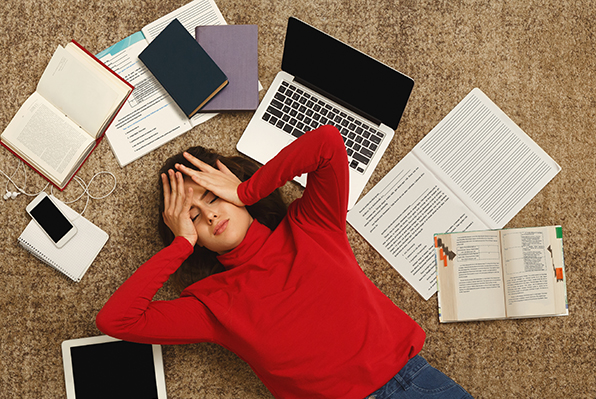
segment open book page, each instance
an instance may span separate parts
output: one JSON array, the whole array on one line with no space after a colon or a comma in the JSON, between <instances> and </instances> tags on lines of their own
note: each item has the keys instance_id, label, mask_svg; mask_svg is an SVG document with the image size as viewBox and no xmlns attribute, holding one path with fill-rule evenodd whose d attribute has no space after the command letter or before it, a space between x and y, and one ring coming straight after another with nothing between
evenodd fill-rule
<instances>
[{"instance_id":1,"label":"open book page","mask_svg":"<svg viewBox=\"0 0 596 399\"><path fill-rule=\"evenodd\" d=\"M37 90L40 94L77 124L95 139L101 132L106 122L117 108L122 99L122 93L106 83L104 78L82 63L72 54L61 46L59 46L51 59L38 84Z\"/></svg>"},{"instance_id":2,"label":"open book page","mask_svg":"<svg viewBox=\"0 0 596 399\"><path fill-rule=\"evenodd\" d=\"M543 316L556 314L555 295L555 286L557 278L556 269L560 259L555 262L554 255L558 257L558 251L554 254L547 248L560 248L556 239L556 232L554 227L539 227L541 228L508 229L501 231L502 252L504 267L504 275L507 309L507 317Z\"/></svg>"},{"instance_id":3,"label":"open book page","mask_svg":"<svg viewBox=\"0 0 596 399\"><path fill-rule=\"evenodd\" d=\"M433 241L434 233L486 229L485 225L476 217L438 180L410 152L348 212L347 220L427 301L436 291L436 271Z\"/></svg>"},{"instance_id":4,"label":"open book page","mask_svg":"<svg viewBox=\"0 0 596 399\"><path fill-rule=\"evenodd\" d=\"M411 151L442 181L491 229L501 228L531 200L560 170L559 165L554 161L483 93L478 89L474 89L430 132Z\"/></svg>"},{"instance_id":5,"label":"open book page","mask_svg":"<svg viewBox=\"0 0 596 399\"><path fill-rule=\"evenodd\" d=\"M2 134L2 140L22 158L41 172L58 186L62 186L74 172L79 161L87 155L95 145L95 139L88 135L77 125L66 117L57 109L39 94L35 91L25 102Z\"/></svg>"},{"instance_id":6,"label":"open book page","mask_svg":"<svg viewBox=\"0 0 596 399\"><path fill-rule=\"evenodd\" d=\"M113 113L120 109L122 105L127 98L132 89L128 84L115 76L113 72L109 70L79 46L73 42L71 42L66 45L65 49L78 59L82 63L86 65L98 75L104 79L104 83L115 91L120 93L120 100L116 103L113 111L105 117L104 124L100 127L99 134L96 135L97 138L104 131L112 120Z\"/></svg>"},{"instance_id":7,"label":"open book page","mask_svg":"<svg viewBox=\"0 0 596 399\"><path fill-rule=\"evenodd\" d=\"M440 287L439 293L442 321L458 321L506 318L503 280L501 261L499 235L499 231L478 231L451 235L437 236L437 249L446 259L437 259Z\"/></svg>"},{"instance_id":8,"label":"open book page","mask_svg":"<svg viewBox=\"0 0 596 399\"><path fill-rule=\"evenodd\" d=\"M214 0L194 0L184 6L179 8L151 23L144 27L142 32L149 43L174 19L178 19L191 35L195 38L195 30L196 26L205 25L220 25L227 24Z\"/></svg>"},{"instance_id":9,"label":"open book page","mask_svg":"<svg viewBox=\"0 0 596 399\"><path fill-rule=\"evenodd\" d=\"M554 286L555 308L555 315L569 315L568 307L566 281L566 275L564 262L563 243L563 234L561 226L552 226L548 229L549 233L550 245L546 248L549 253L554 271Z\"/></svg>"}]
</instances>

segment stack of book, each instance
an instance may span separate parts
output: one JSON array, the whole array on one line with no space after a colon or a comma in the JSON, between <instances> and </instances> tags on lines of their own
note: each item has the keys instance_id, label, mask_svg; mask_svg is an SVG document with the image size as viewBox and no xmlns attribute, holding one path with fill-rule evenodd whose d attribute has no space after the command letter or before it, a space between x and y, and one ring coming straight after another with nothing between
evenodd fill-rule
<instances>
[{"instance_id":1,"label":"stack of book","mask_svg":"<svg viewBox=\"0 0 596 399\"><path fill-rule=\"evenodd\" d=\"M138 57L151 72L183 111L189 119L197 112L213 112L241 110L255 110L258 104L257 47L257 25L209 25L196 27L196 39L191 36L178 19L173 19Z\"/></svg>"},{"instance_id":2,"label":"stack of book","mask_svg":"<svg viewBox=\"0 0 596 399\"><path fill-rule=\"evenodd\" d=\"M105 135L120 166L123 167L215 116L219 111L238 111L255 110L258 105L258 92L261 88L258 79L257 43L258 30L256 25L228 25L213 0L195 0L150 23L137 32L99 53L98 58L137 88ZM189 82L197 80L209 83L208 87L192 88ZM165 55L173 50L173 45L179 49L170 57ZM176 94L176 87L183 87L182 95ZM213 62L226 77L221 76L213 66ZM192 96L191 101L185 103L189 92ZM168 78L179 81L169 85ZM197 62L188 62L193 57ZM180 30L180 23L186 31ZM204 74L205 66L209 72Z\"/></svg>"}]
</instances>

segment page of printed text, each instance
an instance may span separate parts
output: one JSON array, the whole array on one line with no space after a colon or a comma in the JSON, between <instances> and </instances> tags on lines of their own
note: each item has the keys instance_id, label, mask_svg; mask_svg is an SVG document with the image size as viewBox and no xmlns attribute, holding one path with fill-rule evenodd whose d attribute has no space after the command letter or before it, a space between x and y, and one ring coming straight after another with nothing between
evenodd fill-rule
<instances>
[{"instance_id":1,"label":"page of printed text","mask_svg":"<svg viewBox=\"0 0 596 399\"><path fill-rule=\"evenodd\" d=\"M499 231L485 231L483 232L473 232L455 235L453 239L454 243L454 257L450 265L454 266L455 280L455 292L458 320L473 320L502 318L506 317L504 293L499 240Z\"/></svg>"},{"instance_id":2,"label":"page of printed text","mask_svg":"<svg viewBox=\"0 0 596 399\"><path fill-rule=\"evenodd\" d=\"M95 142L92 138L37 93L33 93L19 110L3 134L3 139L11 143L16 147L21 149L21 155L37 168L52 175L57 182L64 181L80 159L89 152Z\"/></svg>"},{"instance_id":3,"label":"page of printed text","mask_svg":"<svg viewBox=\"0 0 596 399\"><path fill-rule=\"evenodd\" d=\"M348 222L427 300L436 292L436 271L433 240L434 233L486 229L485 225L473 214L410 153L405 157L370 191L348 212Z\"/></svg>"},{"instance_id":4,"label":"page of printed text","mask_svg":"<svg viewBox=\"0 0 596 399\"><path fill-rule=\"evenodd\" d=\"M550 241L548 227L543 228L536 228L505 230L501 231L502 239L507 307L508 317L551 315L555 313L554 283L556 276L548 249Z\"/></svg>"}]
</instances>

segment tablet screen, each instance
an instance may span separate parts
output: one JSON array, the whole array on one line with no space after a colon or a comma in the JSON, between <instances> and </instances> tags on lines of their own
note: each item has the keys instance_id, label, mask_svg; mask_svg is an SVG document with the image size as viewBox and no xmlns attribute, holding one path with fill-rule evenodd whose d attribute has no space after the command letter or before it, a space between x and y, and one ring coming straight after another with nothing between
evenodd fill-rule
<instances>
[{"instance_id":1,"label":"tablet screen","mask_svg":"<svg viewBox=\"0 0 596 399\"><path fill-rule=\"evenodd\" d=\"M118 399L120 398L159 399L156 377L156 363L153 345L143 344L115 340L108 342L90 342L79 345L70 345L64 348L65 360L65 373L67 373L67 390L69 389L68 374L72 373L70 376L75 399L108 398ZM163 365L157 364L161 368L163 374ZM162 360L160 355L158 360Z\"/></svg>"}]
</instances>

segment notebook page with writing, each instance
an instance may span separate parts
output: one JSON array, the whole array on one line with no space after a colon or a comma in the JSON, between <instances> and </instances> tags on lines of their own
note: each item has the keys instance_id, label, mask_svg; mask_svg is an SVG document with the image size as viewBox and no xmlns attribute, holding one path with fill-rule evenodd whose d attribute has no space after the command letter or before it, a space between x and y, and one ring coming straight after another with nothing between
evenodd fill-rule
<instances>
[{"instance_id":1,"label":"notebook page with writing","mask_svg":"<svg viewBox=\"0 0 596 399\"><path fill-rule=\"evenodd\" d=\"M33 219L29 223L18 239L19 244L43 262L62 272L74 281L79 282L109 238L108 234L63 203L59 200L53 197L60 208L78 229L77 234L61 248L56 247Z\"/></svg>"}]
</instances>

